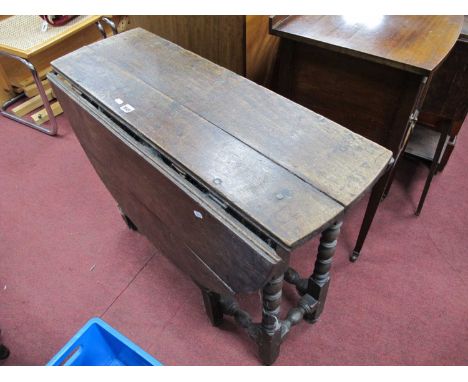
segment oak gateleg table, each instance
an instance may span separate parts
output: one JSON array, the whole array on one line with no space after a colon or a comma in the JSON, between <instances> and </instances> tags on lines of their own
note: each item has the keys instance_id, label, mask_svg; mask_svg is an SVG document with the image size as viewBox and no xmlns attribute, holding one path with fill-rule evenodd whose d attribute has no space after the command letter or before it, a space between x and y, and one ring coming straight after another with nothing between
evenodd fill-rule
<instances>
[{"instance_id":1,"label":"oak gateleg table","mask_svg":"<svg viewBox=\"0 0 468 382\"><path fill-rule=\"evenodd\" d=\"M271 365L278 356L281 342L293 326L302 321L316 322L323 310L330 281L330 268L345 211L371 188L390 163L392 155L390 151L295 103L149 32L138 28L89 45L51 62L55 72L47 77L92 165L117 202L128 225L143 234L200 287L208 316L214 325L220 325L225 315L231 315L258 344L261 362ZM321 234L313 274L304 278L288 266L290 252ZM262 290L262 321L255 324L248 313L240 309L234 297L239 293L252 293ZM279 314L283 281L294 284L301 296L296 306L282 318Z\"/></svg>"}]
</instances>

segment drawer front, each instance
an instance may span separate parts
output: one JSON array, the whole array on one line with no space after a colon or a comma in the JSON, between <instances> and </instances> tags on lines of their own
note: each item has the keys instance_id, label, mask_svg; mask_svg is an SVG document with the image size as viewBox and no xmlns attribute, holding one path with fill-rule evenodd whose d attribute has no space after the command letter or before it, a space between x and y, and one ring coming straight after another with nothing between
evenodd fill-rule
<instances>
[{"instance_id":1,"label":"drawer front","mask_svg":"<svg viewBox=\"0 0 468 382\"><path fill-rule=\"evenodd\" d=\"M96 171L117 202L142 233L174 263L197 283L219 293L236 293L252 292L261 288L272 276L285 271L286 261L277 256L274 250L225 212L222 208L208 202L208 197L173 170L148 147L134 138L123 129L56 77L51 77L52 86L83 148Z\"/></svg>"}]
</instances>

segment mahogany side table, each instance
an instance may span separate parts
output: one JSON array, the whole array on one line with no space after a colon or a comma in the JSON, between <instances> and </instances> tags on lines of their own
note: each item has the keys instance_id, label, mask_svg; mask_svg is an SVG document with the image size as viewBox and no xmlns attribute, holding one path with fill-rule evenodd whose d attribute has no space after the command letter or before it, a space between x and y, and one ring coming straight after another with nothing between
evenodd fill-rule
<instances>
[{"instance_id":1,"label":"mahogany side table","mask_svg":"<svg viewBox=\"0 0 468 382\"><path fill-rule=\"evenodd\" d=\"M270 18L270 33L281 37L279 57L278 91L288 98L380 144L393 152L394 161L386 175L382 177L373 189L355 247L350 259L354 261L358 258L380 201L388 193L395 171L415 124L432 75L453 47L460 33L464 16L364 16L274 16Z\"/></svg>"}]
</instances>

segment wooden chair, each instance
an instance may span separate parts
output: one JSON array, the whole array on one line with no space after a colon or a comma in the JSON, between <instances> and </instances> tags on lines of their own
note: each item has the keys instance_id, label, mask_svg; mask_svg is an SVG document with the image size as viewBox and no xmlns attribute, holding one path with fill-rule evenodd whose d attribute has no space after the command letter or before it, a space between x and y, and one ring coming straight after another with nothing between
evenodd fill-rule
<instances>
[{"instance_id":1,"label":"wooden chair","mask_svg":"<svg viewBox=\"0 0 468 382\"><path fill-rule=\"evenodd\" d=\"M100 16L78 16L65 25L57 27L48 26L47 30L41 31L43 20L37 16L22 16L11 16L0 21L0 56L8 57L18 61L25 65L31 73L49 120L49 126L46 127L38 123L33 122L8 111L9 107L25 96L25 92L23 91L4 102L0 110L1 115L51 136L56 135L58 129L56 119L47 95L41 80L41 76L35 66L31 61L31 58L75 34L92 24L96 25L103 38L107 37L106 32L101 22L103 22L110 26L114 34L117 33L115 25L109 18Z\"/></svg>"}]
</instances>

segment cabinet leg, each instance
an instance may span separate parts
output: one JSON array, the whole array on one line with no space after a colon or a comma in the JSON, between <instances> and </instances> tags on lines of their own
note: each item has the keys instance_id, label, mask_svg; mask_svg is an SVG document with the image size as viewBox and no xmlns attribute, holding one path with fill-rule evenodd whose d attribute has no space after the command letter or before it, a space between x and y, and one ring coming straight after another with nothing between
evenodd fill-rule
<instances>
[{"instance_id":1,"label":"cabinet leg","mask_svg":"<svg viewBox=\"0 0 468 382\"><path fill-rule=\"evenodd\" d=\"M308 294L318 301L317 307L312 313L303 315L305 320L311 323L316 322L323 311L330 282L330 272L333 256L335 252L338 238L342 222L337 222L324 231L322 233L318 250L317 258L315 264L314 270L308 281L308 287L307 294Z\"/></svg>"},{"instance_id":2,"label":"cabinet leg","mask_svg":"<svg viewBox=\"0 0 468 382\"><path fill-rule=\"evenodd\" d=\"M221 303L221 296L214 292L209 291L203 288L201 288L205 309L208 316L213 326L218 326L222 324L223 320L223 309Z\"/></svg>"},{"instance_id":3,"label":"cabinet leg","mask_svg":"<svg viewBox=\"0 0 468 382\"><path fill-rule=\"evenodd\" d=\"M264 288L262 292L262 301L263 305L262 320L257 340L260 358L263 364L270 365L274 363L279 354L281 342L281 325L279 317L283 282L283 275L272 279Z\"/></svg>"},{"instance_id":4,"label":"cabinet leg","mask_svg":"<svg viewBox=\"0 0 468 382\"><path fill-rule=\"evenodd\" d=\"M436 173L443 172L444 169L454 149L456 143L457 137L457 136L450 135L447 144L440 160L440 162L438 166L437 167Z\"/></svg>"},{"instance_id":5,"label":"cabinet leg","mask_svg":"<svg viewBox=\"0 0 468 382\"><path fill-rule=\"evenodd\" d=\"M383 175L387 177L386 185L382 195L380 201L383 201L388 195L390 191L392 185L395 178L397 167L400 163L400 159L390 168L392 169L388 170L388 174Z\"/></svg>"},{"instance_id":6,"label":"cabinet leg","mask_svg":"<svg viewBox=\"0 0 468 382\"><path fill-rule=\"evenodd\" d=\"M451 125L448 121L445 121L443 126L442 131L436 150L430 169L430 171L425 183L424 187L418 206L416 210L415 215L419 216L423 207L429 189L433 178L436 172L442 156L444 152L444 149L447 143L447 140L449 136Z\"/></svg>"},{"instance_id":7,"label":"cabinet leg","mask_svg":"<svg viewBox=\"0 0 468 382\"><path fill-rule=\"evenodd\" d=\"M355 262L359 257L365 240L374 218L379 205L383 197L386 186L389 179L392 175L392 171L390 170L380 178L373 188L370 197L366 210L355 247L349 259L351 262Z\"/></svg>"}]
</instances>

